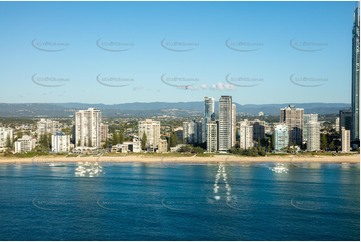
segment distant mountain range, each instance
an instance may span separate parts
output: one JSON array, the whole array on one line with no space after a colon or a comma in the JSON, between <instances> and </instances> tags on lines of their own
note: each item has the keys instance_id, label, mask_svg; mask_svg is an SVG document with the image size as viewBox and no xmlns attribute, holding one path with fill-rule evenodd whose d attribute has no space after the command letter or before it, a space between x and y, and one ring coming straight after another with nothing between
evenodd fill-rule
<instances>
[{"instance_id":1,"label":"distant mountain range","mask_svg":"<svg viewBox=\"0 0 361 242\"><path fill-rule=\"evenodd\" d=\"M77 110L86 109L90 107L93 107L101 110L104 117L145 117L162 115L191 116L202 115L204 111L204 102L178 102L174 103L162 102L140 103L129 103L109 105L105 104L68 103L21 103L17 104L13 103L0 103L0 117L68 117L73 115ZM280 109L289 105L294 105L305 109L305 113L332 114L337 114L342 109L348 109L351 104L343 103L298 103L276 104L251 104L241 105L236 103L237 107L237 114L258 115L258 113L262 111L266 115L279 115ZM216 101L216 112L218 112L218 104Z\"/></svg>"}]
</instances>

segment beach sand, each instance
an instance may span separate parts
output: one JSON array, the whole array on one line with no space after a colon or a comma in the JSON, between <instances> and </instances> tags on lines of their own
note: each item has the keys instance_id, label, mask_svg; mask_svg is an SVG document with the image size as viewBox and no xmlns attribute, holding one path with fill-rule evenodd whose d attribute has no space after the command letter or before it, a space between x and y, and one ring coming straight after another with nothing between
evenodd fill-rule
<instances>
[{"instance_id":1,"label":"beach sand","mask_svg":"<svg viewBox=\"0 0 361 242\"><path fill-rule=\"evenodd\" d=\"M190 157L184 156L185 157L160 156L138 155L110 156L87 156L83 157L47 156L42 156L30 158L4 157L0 157L0 163L22 163L45 162L53 163L60 162L103 162L141 162L148 163L155 162L188 163L215 163L219 162L232 163L247 163L268 162L291 163L360 163L360 154L353 154L351 155L330 156L314 155L315 156L307 155L290 155L258 157L251 157L228 155L215 155L211 157L200 157L194 156Z\"/></svg>"}]
</instances>

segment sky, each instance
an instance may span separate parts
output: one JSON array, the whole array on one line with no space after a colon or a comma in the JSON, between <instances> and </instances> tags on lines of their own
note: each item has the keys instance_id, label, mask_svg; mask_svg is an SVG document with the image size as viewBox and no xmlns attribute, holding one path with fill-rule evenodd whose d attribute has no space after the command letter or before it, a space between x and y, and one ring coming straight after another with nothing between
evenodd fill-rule
<instances>
[{"instance_id":1,"label":"sky","mask_svg":"<svg viewBox=\"0 0 361 242\"><path fill-rule=\"evenodd\" d=\"M205 96L211 96L218 100L221 95L231 95L234 102L241 104L260 104L320 102L333 103L337 102L350 103L351 95L351 57L353 14L355 2L0 2L0 103L54 103L75 102L112 104L134 102L170 102L203 101Z\"/></svg>"}]
</instances>

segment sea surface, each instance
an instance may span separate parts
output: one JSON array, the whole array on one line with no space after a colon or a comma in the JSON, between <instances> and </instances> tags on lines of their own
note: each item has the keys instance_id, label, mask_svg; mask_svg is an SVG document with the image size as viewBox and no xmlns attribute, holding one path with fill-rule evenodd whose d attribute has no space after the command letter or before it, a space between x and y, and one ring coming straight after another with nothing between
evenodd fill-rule
<instances>
[{"instance_id":1,"label":"sea surface","mask_svg":"<svg viewBox=\"0 0 361 242\"><path fill-rule=\"evenodd\" d=\"M153 163L49 163L35 162L31 164L0 164L0 240L202 240L360 240L360 164L323 164L313 163L285 164L280 174L273 168L278 165L274 163L258 163L246 165L234 164L226 162L217 164Z\"/></svg>"}]
</instances>

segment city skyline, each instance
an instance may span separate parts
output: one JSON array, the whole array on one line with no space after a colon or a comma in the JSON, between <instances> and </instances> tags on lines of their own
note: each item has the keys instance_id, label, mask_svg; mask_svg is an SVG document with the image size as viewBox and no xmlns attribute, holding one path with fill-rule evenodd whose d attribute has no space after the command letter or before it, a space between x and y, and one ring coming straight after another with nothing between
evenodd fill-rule
<instances>
[{"instance_id":1,"label":"city skyline","mask_svg":"<svg viewBox=\"0 0 361 242\"><path fill-rule=\"evenodd\" d=\"M197 2L143 3L136 2L94 3L12 3L0 2L0 27L6 35L1 40L0 51L4 54L0 62L3 67L1 102L12 103L63 102L104 103L152 102L162 100L167 102L192 101L199 100L205 96L232 95L234 103L251 104L307 102L336 102L351 103L351 71L353 11L356 2L254 2L201 3ZM83 11L82 15L77 14L80 7ZM273 88L283 95L271 92ZM196 9L201 7L203 11L199 13Z\"/></svg>"}]
</instances>

